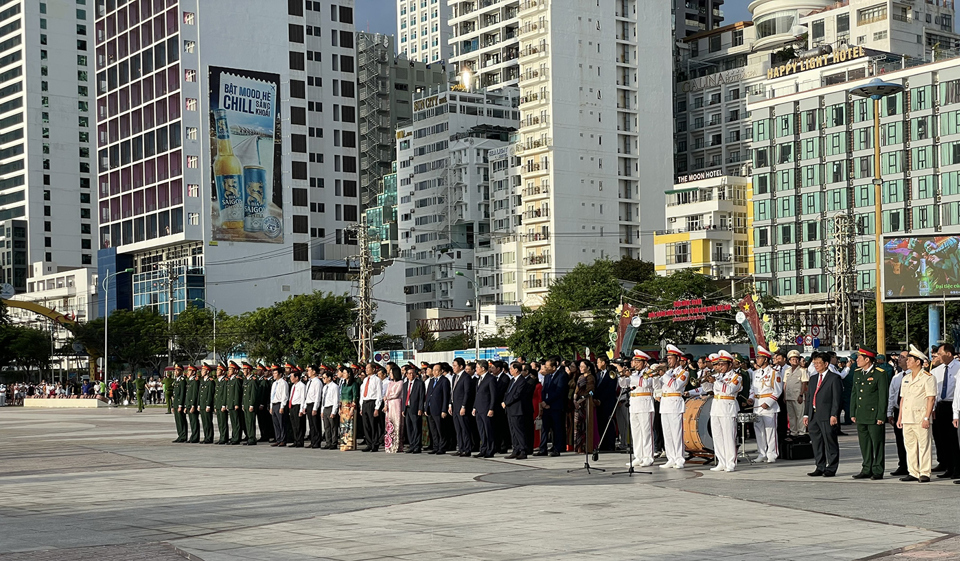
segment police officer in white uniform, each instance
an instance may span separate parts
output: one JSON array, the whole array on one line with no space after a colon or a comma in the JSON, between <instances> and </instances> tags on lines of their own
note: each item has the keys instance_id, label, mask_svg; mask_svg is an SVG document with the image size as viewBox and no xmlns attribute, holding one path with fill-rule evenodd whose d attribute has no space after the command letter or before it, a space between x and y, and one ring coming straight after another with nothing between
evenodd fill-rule
<instances>
[{"instance_id":1,"label":"police officer in white uniform","mask_svg":"<svg viewBox=\"0 0 960 561\"><path fill-rule=\"evenodd\" d=\"M674 345L667 345L667 359L668 369L658 380L661 391L660 410L661 423L664 436L664 445L667 462L659 467L682 469L685 462L684 455L683 432L682 419L685 408L683 396L688 377L688 372L681 364L682 351Z\"/></svg>"},{"instance_id":2,"label":"police officer in white uniform","mask_svg":"<svg viewBox=\"0 0 960 561\"><path fill-rule=\"evenodd\" d=\"M656 373L648 367L649 355L639 350L635 350L631 363L631 373L629 379L629 406L632 442L634 458L631 465L635 467L646 467L653 464L654 458L653 428L654 420L654 401L653 397Z\"/></svg>"},{"instance_id":3,"label":"police officer in white uniform","mask_svg":"<svg viewBox=\"0 0 960 561\"><path fill-rule=\"evenodd\" d=\"M758 449L758 461L770 463L775 463L778 457L777 418L779 411L778 399L783 390L783 384L781 376L769 365L773 355L765 348L758 345L756 350L757 358L757 367L753 372L748 403L753 404L753 411L757 416L754 425Z\"/></svg>"},{"instance_id":4,"label":"police officer in white uniform","mask_svg":"<svg viewBox=\"0 0 960 561\"><path fill-rule=\"evenodd\" d=\"M714 397L710 413L710 421L716 459L718 464L710 471L723 471L730 472L734 471L737 463L736 428L736 418L739 408L736 398L742 387L742 379L739 373L731 369L734 358L728 351L721 350L715 363L714 379L712 386Z\"/></svg>"}]
</instances>

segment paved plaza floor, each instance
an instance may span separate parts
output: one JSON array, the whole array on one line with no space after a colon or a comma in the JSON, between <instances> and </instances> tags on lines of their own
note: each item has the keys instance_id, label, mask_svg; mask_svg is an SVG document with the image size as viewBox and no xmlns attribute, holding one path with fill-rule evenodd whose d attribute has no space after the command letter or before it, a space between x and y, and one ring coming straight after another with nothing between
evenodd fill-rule
<instances>
[{"instance_id":1,"label":"paved plaza floor","mask_svg":"<svg viewBox=\"0 0 960 561\"><path fill-rule=\"evenodd\" d=\"M811 461L743 465L733 473L716 473L690 464L683 470L649 468L631 477L611 473L625 470L626 455L603 453L595 464L607 473L566 472L583 464L583 456L510 460L280 448L173 444L174 420L161 409L35 410L0 408L0 561L190 559L212 561L315 559L506 560L526 559L657 560L960 559L960 486L941 481L925 484L849 479L860 468L855 436L841 437L841 467L836 479L810 478ZM890 433L888 472L895 468L895 450Z\"/></svg>"}]
</instances>

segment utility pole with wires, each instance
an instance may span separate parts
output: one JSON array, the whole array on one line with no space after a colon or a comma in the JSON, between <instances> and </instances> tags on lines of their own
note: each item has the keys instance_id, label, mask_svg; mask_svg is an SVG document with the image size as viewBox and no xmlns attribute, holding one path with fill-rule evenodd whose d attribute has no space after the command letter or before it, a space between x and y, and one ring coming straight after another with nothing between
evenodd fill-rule
<instances>
[{"instance_id":1,"label":"utility pole with wires","mask_svg":"<svg viewBox=\"0 0 960 561\"><path fill-rule=\"evenodd\" d=\"M850 349L852 344L853 314L852 295L855 289L855 278L856 262L855 243L856 223L852 217L843 213L838 213L834 218L834 227L833 231L834 243L833 249L834 265L834 306L835 324L834 347L838 349Z\"/></svg>"},{"instance_id":2,"label":"utility pole with wires","mask_svg":"<svg viewBox=\"0 0 960 561\"><path fill-rule=\"evenodd\" d=\"M369 244L369 236L365 214L361 214L359 225L355 226L357 233L357 242L360 248L358 260L359 271L358 282L359 288L358 293L358 328L357 332L358 346L358 359L361 364L371 360L373 356L373 332L374 316L373 293L373 267Z\"/></svg>"}]
</instances>

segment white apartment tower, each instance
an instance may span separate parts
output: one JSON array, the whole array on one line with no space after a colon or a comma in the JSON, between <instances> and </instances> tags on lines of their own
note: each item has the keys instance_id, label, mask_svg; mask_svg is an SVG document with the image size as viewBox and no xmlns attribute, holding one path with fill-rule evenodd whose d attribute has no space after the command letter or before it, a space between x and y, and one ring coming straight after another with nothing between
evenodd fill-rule
<instances>
[{"instance_id":1,"label":"white apartment tower","mask_svg":"<svg viewBox=\"0 0 960 561\"><path fill-rule=\"evenodd\" d=\"M469 92L458 87L427 90L414 95L414 123L397 131L398 147L397 183L400 262L405 269L405 289L410 333L414 328L412 321L427 318L432 310L464 310L467 301L473 300L477 252L490 248L490 177L488 152L508 146L518 117L516 89L506 89L499 92Z\"/></svg>"},{"instance_id":2,"label":"white apartment tower","mask_svg":"<svg viewBox=\"0 0 960 561\"><path fill-rule=\"evenodd\" d=\"M134 267L132 295L111 290L109 307L129 305L175 314L199 298L232 314L270 305L291 295L323 290L340 294L354 291L348 259L358 253L354 235L347 229L359 218L356 65L353 0L250 0L96 0L96 59L101 271Z\"/></svg>"},{"instance_id":3,"label":"white apartment tower","mask_svg":"<svg viewBox=\"0 0 960 561\"><path fill-rule=\"evenodd\" d=\"M464 84L472 88L484 88L497 89L510 86L516 86L519 80L519 19L520 0L505 0L498 2L480 1L446 0L449 5L450 13L449 27L452 35L450 40L451 58L456 73Z\"/></svg>"},{"instance_id":4,"label":"white apartment tower","mask_svg":"<svg viewBox=\"0 0 960 561\"><path fill-rule=\"evenodd\" d=\"M0 3L0 244L0 283L11 283L18 292L25 291L30 276L94 266L96 220L91 199L91 151L93 67L91 57L93 22L93 6L67 1L7 0Z\"/></svg>"},{"instance_id":5,"label":"white apartment tower","mask_svg":"<svg viewBox=\"0 0 960 561\"><path fill-rule=\"evenodd\" d=\"M516 151L521 160L523 222L521 236L525 261L522 303L538 306L551 281L582 262L625 256L653 260L653 231L662 226L664 191L672 184L670 143L664 141L672 129L672 115L666 110L672 95L672 76L670 6L666 3L644 3L633 0L564 2L556 0L522 0L519 13L521 113L520 131Z\"/></svg>"},{"instance_id":6,"label":"white apartment tower","mask_svg":"<svg viewBox=\"0 0 960 561\"><path fill-rule=\"evenodd\" d=\"M450 47L448 43L450 36L449 26L450 10L445 0L396 0L397 22L398 51L409 59L431 64L445 62L450 59Z\"/></svg>"}]
</instances>

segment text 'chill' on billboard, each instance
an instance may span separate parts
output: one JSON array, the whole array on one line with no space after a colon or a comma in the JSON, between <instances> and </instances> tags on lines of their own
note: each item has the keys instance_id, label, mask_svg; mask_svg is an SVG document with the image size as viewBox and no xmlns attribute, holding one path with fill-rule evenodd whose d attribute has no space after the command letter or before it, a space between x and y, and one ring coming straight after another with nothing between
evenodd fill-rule
<instances>
[{"instance_id":1,"label":"text 'chill' on billboard","mask_svg":"<svg viewBox=\"0 0 960 561\"><path fill-rule=\"evenodd\" d=\"M283 243L283 213L281 129L279 75L211 66L209 70L211 173L210 189L212 240Z\"/></svg>"},{"instance_id":2,"label":"text 'chill' on billboard","mask_svg":"<svg viewBox=\"0 0 960 561\"><path fill-rule=\"evenodd\" d=\"M883 287L884 301L891 301L960 299L960 234L955 235L917 236L889 236L884 238L883 265Z\"/></svg>"}]
</instances>

